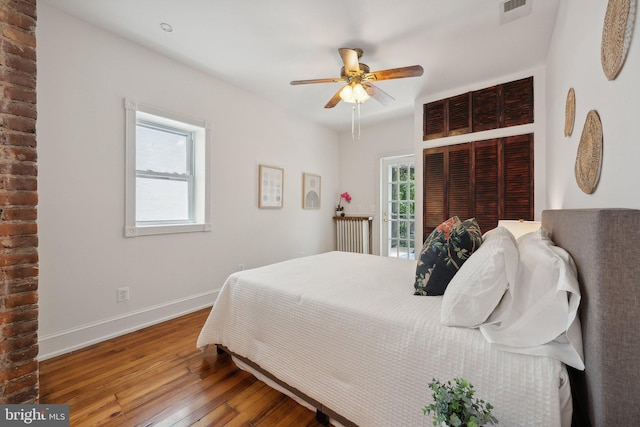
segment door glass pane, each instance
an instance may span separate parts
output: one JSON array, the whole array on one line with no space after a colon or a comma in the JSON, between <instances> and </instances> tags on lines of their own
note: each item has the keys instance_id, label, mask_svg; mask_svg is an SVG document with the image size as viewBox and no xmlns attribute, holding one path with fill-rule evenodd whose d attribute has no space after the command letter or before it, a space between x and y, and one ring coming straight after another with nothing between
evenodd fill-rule
<instances>
[{"instance_id":1,"label":"door glass pane","mask_svg":"<svg viewBox=\"0 0 640 427\"><path fill-rule=\"evenodd\" d=\"M399 169L399 181L401 181L406 182L408 179L408 166L406 165L402 165Z\"/></svg>"},{"instance_id":2,"label":"door glass pane","mask_svg":"<svg viewBox=\"0 0 640 427\"><path fill-rule=\"evenodd\" d=\"M401 219L405 220L409 219L410 209L410 203L408 202L403 202L399 204L400 213L399 219Z\"/></svg>"},{"instance_id":3,"label":"door glass pane","mask_svg":"<svg viewBox=\"0 0 640 427\"><path fill-rule=\"evenodd\" d=\"M403 242L403 246L407 248L406 242L408 235L408 231L407 222L403 221L399 223L399 238L404 241Z\"/></svg>"},{"instance_id":4,"label":"door glass pane","mask_svg":"<svg viewBox=\"0 0 640 427\"><path fill-rule=\"evenodd\" d=\"M408 200L408 198L410 194L409 189L409 185L406 183L403 183L399 184L399 199L402 200Z\"/></svg>"},{"instance_id":5,"label":"door glass pane","mask_svg":"<svg viewBox=\"0 0 640 427\"><path fill-rule=\"evenodd\" d=\"M391 187L391 200L394 201L399 200L399 191L398 186L395 182Z\"/></svg>"}]
</instances>

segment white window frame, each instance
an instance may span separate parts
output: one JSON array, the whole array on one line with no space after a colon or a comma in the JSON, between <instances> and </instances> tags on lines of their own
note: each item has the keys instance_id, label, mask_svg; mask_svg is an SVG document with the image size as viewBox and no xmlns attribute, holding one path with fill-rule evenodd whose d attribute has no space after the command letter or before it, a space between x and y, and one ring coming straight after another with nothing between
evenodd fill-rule
<instances>
[{"instance_id":1,"label":"white window frame","mask_svg":"<svg viewBox=\"0 0 640 427\"><path fill-rule=\"evenodd\" d=\"M125 99L124 103L126 114L126 161L125 222L124 233L125 237L132 237L148 235L211 231L210 208L210 198L207 184L210 180L210 165L209 154L211 134L211 127L207 121L188 117L134 101L130 99ZM138 120L168 128L172 128L193 135L193 157L191 190L193 194L189 208L191 217L190 221L158 221L136 222L136 129Z\"/></svg>"}]
</instances>

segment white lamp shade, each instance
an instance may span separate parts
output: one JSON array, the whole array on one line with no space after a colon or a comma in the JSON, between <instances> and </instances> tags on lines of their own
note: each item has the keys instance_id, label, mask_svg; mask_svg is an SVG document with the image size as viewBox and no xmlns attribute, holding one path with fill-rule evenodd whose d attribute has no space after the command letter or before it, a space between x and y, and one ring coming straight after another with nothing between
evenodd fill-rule
<instances>
[{"instance_id":1,"label":"white lamp shade","mask_svg":"<svg viewBox=\"0 0 640 427\"><path fill-rule=\"evenodd\" d=\"M369 96L363 86L360 84L351 83L351 84L345 86L340 92L340 97L344 102L351 103L362 103L367 100Z\"/></svg>"},{"instance_id":2,"label":"white lamp shade","mask_svg":"<svg viewBox=\"0 0 640 427\"><path fill-rule=\"evenodd\" d=\"M365 101L369 98L369 96L364 88L361 84L356 84L353 89L353 95L354 99L358 102L361 103Z\"/></svg>"},{"instance_id":3,"label":"white lamp shade","mask_svg":"<svg viewBox=\"0 0 640 427\"><path fill-rule=\"evenodd\" d=\"M541 222L536 221L510 220L498 220L498 226L502 226L506 228L514 235L516 239L522 235L538 230L541 226Z\"/></svg>"}]
</instances>

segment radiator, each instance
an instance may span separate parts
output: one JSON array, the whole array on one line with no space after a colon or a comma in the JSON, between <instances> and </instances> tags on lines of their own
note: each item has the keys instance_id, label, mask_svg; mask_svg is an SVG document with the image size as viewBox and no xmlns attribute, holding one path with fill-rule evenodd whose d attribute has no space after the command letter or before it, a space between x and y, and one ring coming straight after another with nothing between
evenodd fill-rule
<instances>
[{"instance_id":1,"label":"radiator","mask_svg":"<svg viewBox=\"0 0 640 427\"><path fill-rule=\"evenodd\" d=\"M338 251L352 252L370 254L372 253L372 217L348 216L343 217L334 217L336 225L336 247Z\"/></svg>"}]
</instances>

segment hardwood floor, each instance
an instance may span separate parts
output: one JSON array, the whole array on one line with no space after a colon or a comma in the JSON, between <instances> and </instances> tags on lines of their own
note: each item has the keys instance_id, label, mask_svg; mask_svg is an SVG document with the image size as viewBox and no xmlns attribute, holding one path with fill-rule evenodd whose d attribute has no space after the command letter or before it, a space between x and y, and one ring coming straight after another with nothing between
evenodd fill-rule
<instances>
[{"instance_id":1,"label":"hardwood floor","mask_svg":"<svg viewBox=\"0 0 640 427\"><path fill-rule=\"evenodd\" d=\"M321 427L314 413L237 368L228 355L217 355L214 348L203 353L195 348L197 336L208 314L209 309L200 311L74 352L40 362L40 403L66 403L70 405L70 426L255 426L296 426Z\"/></svg>"}]
</instances>

